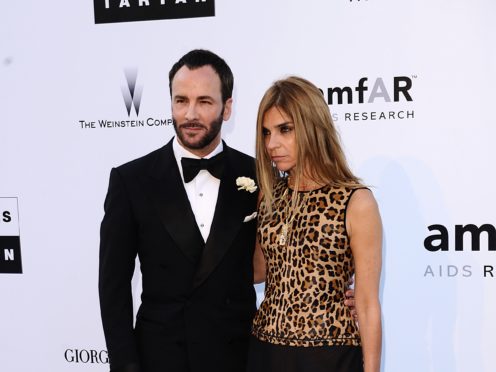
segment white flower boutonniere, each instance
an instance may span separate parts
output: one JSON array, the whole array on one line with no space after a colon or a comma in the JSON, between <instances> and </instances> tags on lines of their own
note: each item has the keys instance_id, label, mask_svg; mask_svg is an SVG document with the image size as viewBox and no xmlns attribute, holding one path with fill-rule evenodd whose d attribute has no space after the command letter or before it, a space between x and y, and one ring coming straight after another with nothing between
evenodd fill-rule
<instances>
[{"instance_id":1,"label":"white flower boutonniere","mask_svg":"<svg viewBox=\"0 0 496 372\"><path fill-rule=\"evenodd\" d=\"M245 190L251 193L255 192L257 189L257 187L254 180L248 177L238 177L236 180L236 185L238 186L238 190Z\"/></svg>"}]
</instances>

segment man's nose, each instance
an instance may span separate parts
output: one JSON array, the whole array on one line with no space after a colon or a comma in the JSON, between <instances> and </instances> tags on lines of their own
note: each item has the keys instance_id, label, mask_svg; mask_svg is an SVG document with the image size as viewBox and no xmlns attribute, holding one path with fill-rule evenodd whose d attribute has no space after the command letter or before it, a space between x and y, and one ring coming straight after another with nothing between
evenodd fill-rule
<instances>
[{"instance_id":1,"label":"man's nose","mask_svg":"<svg viewBox=\"0 0 496 372\"><path fill-rule=\"evenodd\" d=\"M189 121L190 121L198 119L198 117L197 108L195 103L190 103L187 108L186 114L185 115L185 119Z\"/></svg>"}]
</instances>

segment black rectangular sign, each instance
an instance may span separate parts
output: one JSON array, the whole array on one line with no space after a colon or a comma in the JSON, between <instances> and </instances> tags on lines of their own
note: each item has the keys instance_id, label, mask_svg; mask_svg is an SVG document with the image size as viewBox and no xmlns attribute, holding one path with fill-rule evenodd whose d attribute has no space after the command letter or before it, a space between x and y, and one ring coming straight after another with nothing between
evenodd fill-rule
<instances>
[{"instance_id":1,"label":"black rectangular sign","mask_svg":"<svg viewBox=\"0 0 496 372\"><path fill-rule=\"evenodd\" d=\"M215 0L117 0L94 0L95 23L100 24L105 23L126 22L156 20L205 17L210 17L215 16Z\"/></svg>"},{"instance_id":2,"label":"black rectangular sign","mask_svg":"<svg viewBox=\"0 0 496 372\"><path fill-rule=\"evenodd\" d=\"M22 273L22 266L20 246L20 236L0 236L0 273L18 274Z\"/></svg>"}]
</instances>

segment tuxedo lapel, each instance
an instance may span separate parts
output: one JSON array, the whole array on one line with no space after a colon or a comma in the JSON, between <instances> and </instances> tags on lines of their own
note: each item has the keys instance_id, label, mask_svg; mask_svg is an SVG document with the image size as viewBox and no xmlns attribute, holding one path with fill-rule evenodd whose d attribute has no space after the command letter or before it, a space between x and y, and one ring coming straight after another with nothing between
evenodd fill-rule
<instances>
[{"instance_id":1,"label":"tuxedo lapel","mask_svg":"<svg viewBox=\"0 0 496 372\"><path fill-rule=\"evenodd\" d=\"M231 246L232 241L233 241L242 225L244 216L246 216L246 202L248 199L247 195L242 195L243 191L238 190L236 184L237 172L236 165L233 161L229 148L224 142L224 150L226 154L226 166L220 184L217 202L211 228L195 279L194 284L195 287L199 286L217 266Z\"/></svg>"},{"instance_id":2,"label":"tuxedo lapel","mask_svg":"<svg viewBox=\"0 0 496 372\"><path fill-rule=\"evenodd\" d=\"M171 141L159 151L156 161L150 171L150 177L149 190L151 198L163 224L166 229L179 248L193 263L197 263L203 250L204 243L189 202L177 165L174 155Z\"/></svg>"}]
</instances>

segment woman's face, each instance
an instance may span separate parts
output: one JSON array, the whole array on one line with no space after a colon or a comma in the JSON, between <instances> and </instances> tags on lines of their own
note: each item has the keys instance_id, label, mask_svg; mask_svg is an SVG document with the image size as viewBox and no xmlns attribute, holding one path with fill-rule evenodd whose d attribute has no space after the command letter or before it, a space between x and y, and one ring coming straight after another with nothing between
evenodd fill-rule
<instances>
[{"instance_id":1,"label":"woman's face","mask_svg":"<svg viewBox=\"0 0 496 372\"><path fill-rule=\"evenodd\" d=\"M262 129L262 133L266 150L269 156L279 171L289 172L296 166L297 152L295 132L295 128L294 124L289 118L284 111L276 107L271 107L265 114L263 118Z\"/></svg>"}]
</instances>

